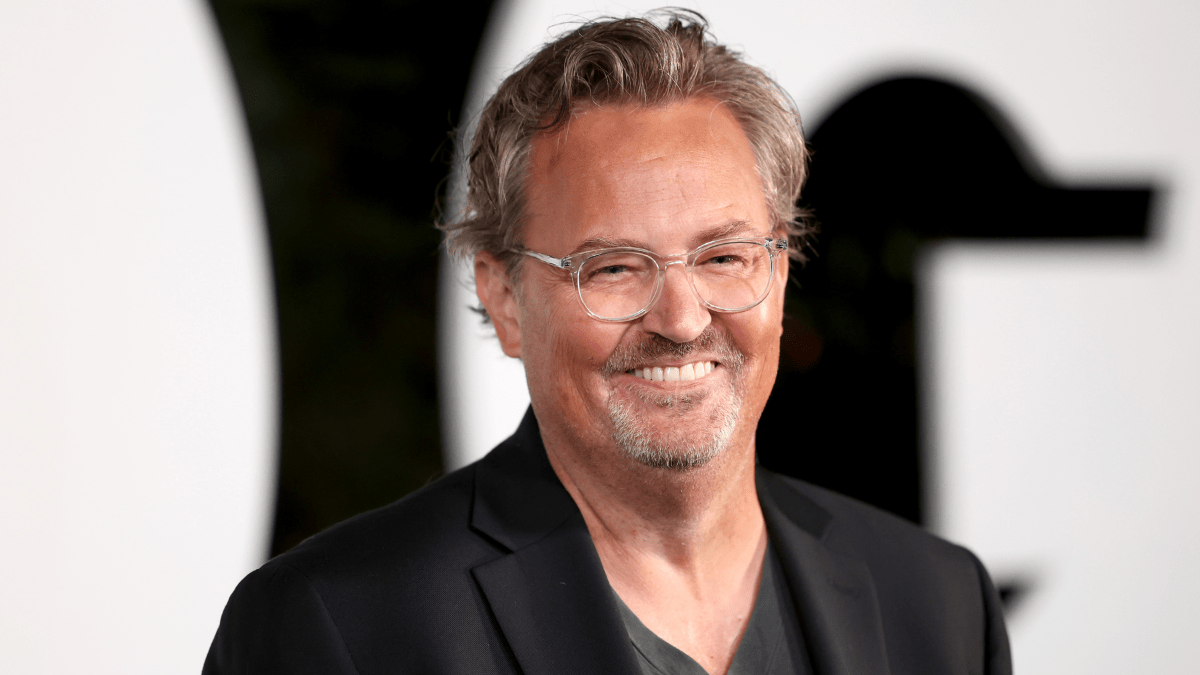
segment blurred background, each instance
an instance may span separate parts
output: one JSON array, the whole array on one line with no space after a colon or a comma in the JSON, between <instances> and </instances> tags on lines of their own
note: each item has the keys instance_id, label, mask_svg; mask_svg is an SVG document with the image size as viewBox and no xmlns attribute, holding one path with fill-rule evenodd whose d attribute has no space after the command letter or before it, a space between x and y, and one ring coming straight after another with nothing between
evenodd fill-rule
<instances>
[{"instance_id":1,"label":"blurred background","mask_svg":"<svg viewBox=\"0 0 1200 675\"><path fill-rule=\"evenodd\" d=\"M506 359L473 314L465 272L441 256L434 220L453 216L462 177L451 171L460 133L505 74L535 47L581 18L642 11L653 6L519 0L446 4L309 0L126 0L100 5L51 0L32 6L0 4L0 420L0 670L7 672L170 672L198 670L229 592L244 573L332 523L393 501L482 454L514 429L528 399L519 363ZM1004 592L1019 672L1191 672L1187 637L1196 630L1200 586L1190 569L1200 537L1200 505L1190 484L1200 471L1199 243L1200 119L1200 10L1181 2L902 3L696 2L719 40L747 52L797 99L815 154L805 199L823 230L810 265L793 273L779 380L758 439L764 465L840 490L930 528L979 552Z\"/></svg>"},{"instance_id":2,"label":"blurred background","mask_svg":"<svg viewBox=\"0 0 1200 675\"><path fill-rule=\"evenodd\" d=\"M468 78L492 3L328 2L217 0L211 3L241 96L258 169L271 244L280 338L281 389L280 472L271 553L281 553L310 535L353 514L387 504L440 475L442 466L436 362L436 315L440 233L433 227L448 179Z\"/></svg>"}]
</instances>

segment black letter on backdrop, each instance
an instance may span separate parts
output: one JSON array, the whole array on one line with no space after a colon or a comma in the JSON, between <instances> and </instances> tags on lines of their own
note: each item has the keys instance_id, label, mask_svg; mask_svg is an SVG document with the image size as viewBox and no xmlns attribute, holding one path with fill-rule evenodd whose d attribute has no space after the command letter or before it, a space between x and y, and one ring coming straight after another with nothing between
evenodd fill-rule
<instances>
[{"instance_id":1,"label":"black letter on backdrop","mask_svg":"<svg viewBox=\"0 0 1200 675\"><path fill-rule=\"evenodd\" d=\"M961 87L925 78L891 79L865 89L840 106L811 136L812 176L802 198L821 228L816 253L805 267L792 266L800 290L790 289L779 376L758 432L759 457L764 466L850 495L920 523L921 479L917 372L915 366L913 265L917 251L925 243L952 238L1003 240L1028 239L1146 241L1152 187L1061 187L1050 184L993 107Z\"/></svg>"}]
</instances>

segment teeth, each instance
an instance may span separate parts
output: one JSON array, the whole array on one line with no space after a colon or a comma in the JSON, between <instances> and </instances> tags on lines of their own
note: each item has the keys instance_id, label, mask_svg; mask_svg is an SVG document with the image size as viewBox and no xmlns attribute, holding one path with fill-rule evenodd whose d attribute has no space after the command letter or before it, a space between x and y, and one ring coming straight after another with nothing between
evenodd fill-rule
<instances>
[{"instance_id":1,"label":"teeth","mask_svg":"<svg viewBox=\"0 0 1200 675\"><path fill-rule=\"evenodd\" d=\"M673 382L682 381L690 381L702 378L713 371L716 367L713 361L703 361L681 366L655 367L648 367L636 369L630 372L644 380Z\"/></svg>"}]
</instances>

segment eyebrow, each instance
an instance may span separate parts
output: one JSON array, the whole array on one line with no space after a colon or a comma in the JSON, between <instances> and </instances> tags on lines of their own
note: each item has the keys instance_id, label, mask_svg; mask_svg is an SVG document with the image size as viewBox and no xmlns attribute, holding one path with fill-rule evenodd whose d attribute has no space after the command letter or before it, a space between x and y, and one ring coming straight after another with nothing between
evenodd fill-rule
<instances>
[{"instance_id":1,"label":"eyebrow","mask_svg":"<svg viewBox=\"0 0 1200 675\"><path fill-rule=\"evenodd\" d=\"M744 220L737 220L703 230L695 235L691 243L692 249L708 242L743 235L751 228L749 222ZM605 248L626 247L651 250L646 242L634 239L597 237L584 240L574 249L568 255Z\"/></svg>"}]
</instances>

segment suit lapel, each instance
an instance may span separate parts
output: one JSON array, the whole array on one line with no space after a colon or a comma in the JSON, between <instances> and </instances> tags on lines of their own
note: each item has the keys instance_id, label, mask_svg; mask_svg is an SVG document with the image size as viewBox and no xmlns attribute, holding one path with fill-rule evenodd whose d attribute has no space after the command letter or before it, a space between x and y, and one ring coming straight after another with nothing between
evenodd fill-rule
<instances>
[{"instance_id":1,"label":"suit lapel","mask_svg":"<svg viewBox=\"0 0 1200 675\"><path fill-rule=\"evenodd\" d=\"M534 416L530 410L515 435L503 443L478 464L471 527L510 551L505 555L471 570L523 672L527 675L639 675L638 664L606 576L581 514L548 463Z\"/></svg>"},{"instance_id":2,"label":"suit lapel","mask_svg":"<svg viewBox=\"0 0 1200 675\"><path fill-rule=\"evenodd\" d=\"M577 513L543 539L490 563L476 567L473 571L525 675L593 674L598 675L626 674L635 675L639 672L636 658L605 575L581 515Z\"/></svg>"},{"instance_id":3,"label":"suit lapel","mask_svg":"<svg viewBox=\"0 0 1200 675\"><path fill-rule=\"evenodd\" d=\"M773 543L781 557L816 675L886 675L890 672L876 592L870 572L863 562L830 551L821 541L827 529L832 526L827 512L774 477L760 471L758 485L759 498Z\"/></svg>"},{"instance_id":4,"label":"suit lapel","mask_svg":"<svg viewBox=\"0 0 1200 675\"><path fill-rule=\"evenodd\" d=\"M517 432L477 465L471 527L509 552L471 570L525 675L636 675L641 672L605 574L581 514L549 465L533 413L528 411ZM774 544L784 567L816 675L889 675L889 670L879 609L872 577L864 562L832 552L821 542L833 524L827 512L773 475L759 471L758 496Z\"/></svg>"}]
</instances>

